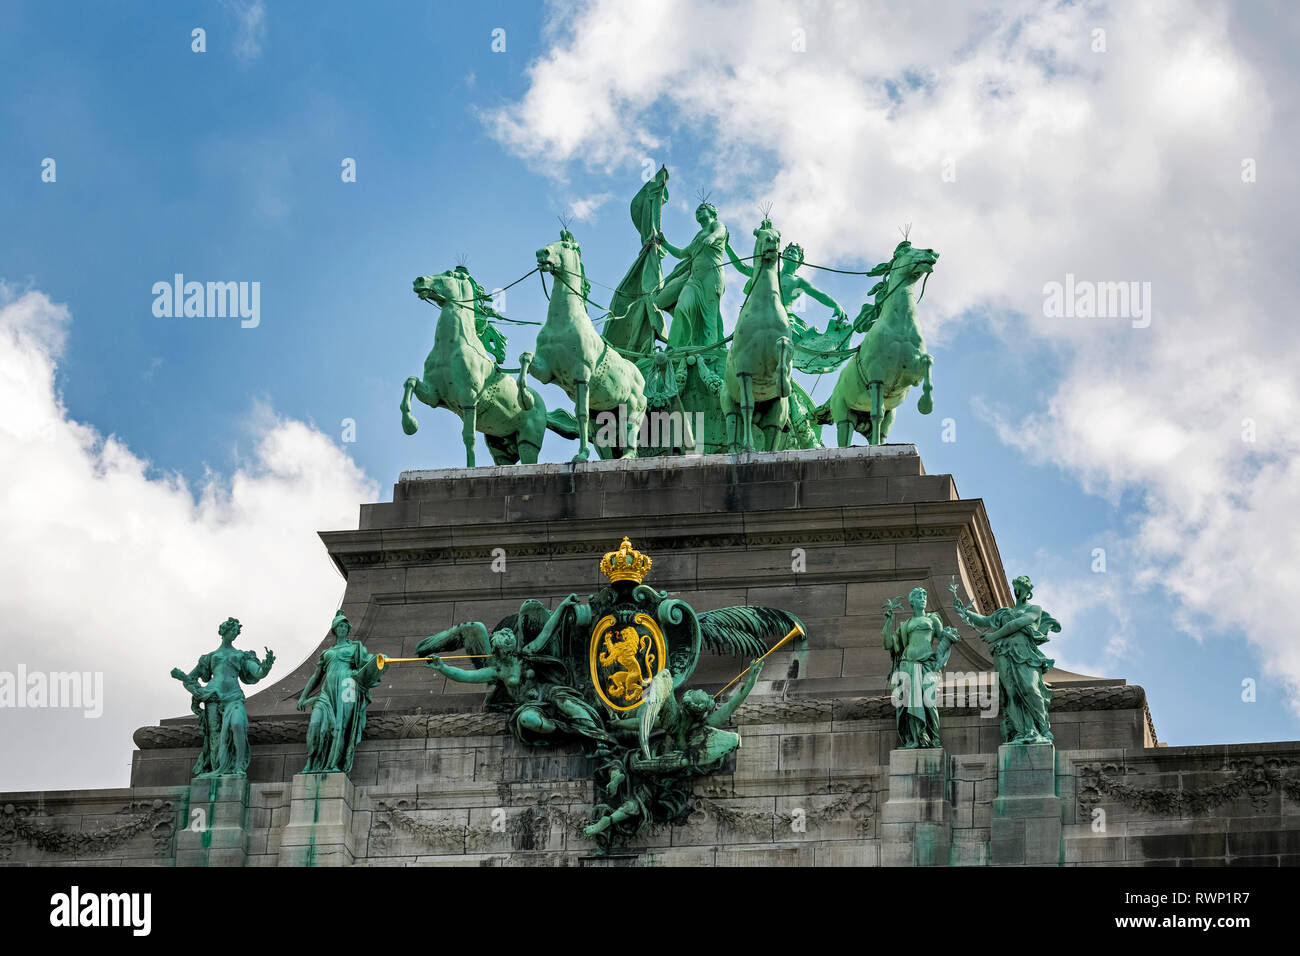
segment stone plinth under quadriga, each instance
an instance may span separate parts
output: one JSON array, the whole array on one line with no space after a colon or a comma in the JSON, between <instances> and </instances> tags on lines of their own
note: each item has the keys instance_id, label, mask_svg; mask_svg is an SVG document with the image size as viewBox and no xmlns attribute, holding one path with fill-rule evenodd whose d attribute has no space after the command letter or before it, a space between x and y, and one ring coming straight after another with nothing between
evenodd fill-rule
<instances>
[{"instance_id":1,"label":"stone plinth under quadriga","mask_svg":"<svg viewBox=\"0 0 1300 956\"><path fill-rule=\"evenodd\" d=\"M600 558L627 537L654 562L645 583L702 611L740 605L775 607L794 613L806 626L808 639L785 646L771 656L747 707L767 698L828 702L870 701L888 693L889 656L881 644L882 604L923 586L931 608L967 636L951 653L945 686L985 689L984 710L997 698L991 682L995 669L983 643L956 620L948 604L950 582L983 613L1013 602L982 500L960 498L951 475L927 475L914 445L886 445L771 453L403 472L390 502L362 505L358 529L320 535L346 583L343 608L368 651L398 658L414 656L418 641L456 623L481 620L490 630L531 597L553 607L569 593L584 598L605 583L599 571ZM426 718L456 714L471 725L483 717L483 685L458 683L416 663L389 666L373 694L357 772L365 774L367 741L423 735ZM287 781L300 768L307 718L295 709L298 696L330 635L299 666L248 698L253 780ZM1063 746L1078 746L1081 731L1096 746L1123 745L1154 736L1143 699L1116 710L1114 700L1135 697L1122 681L1056 671L1048 677L1084 710L1096 699L1098 712L1063 719L1058 737ZM137 732L134 785L186 783L196 737L194 718L186 715ZM995 719L945 726L945 748L951 753L993 753L1000 742ZM749 659L704 654L690 684L715 692L749 664ZM966 698L954 693L940 713L970 712Z\"/></svg>"},{"instance_id":2,"label":"stone plinth under quadriga","mask_svg":"<svg viewBox=\"0 0 1300 956\"><path fill-rule=\"evenodd\" d=\"M769 657L761 680L730 722L743 744L718 773L698 779L689 813L606 858L581 833L595 805L592 760L574 747L526 748L509 733L505 714L485 712L482 686L452 682L417 662L384 668L350 774L305 774L307 716L295 709L299 694L329 636L297 667L247 698L252 761L241 796L242 836L225 834L246 865L472 864L551 863L578 865L747 863L781 865L943 864L970 865L991 863L1000 733L993 662L974 633L957 622L949 604L949 583L982 614L1013 602L982 500L960 498L952 476L927 474L913 445L774 453L406 472L389 502L362 505L358 527L320 535L346 584L343 608L368 652L410 658L420 640L459 622L482 621L490 630L531 598L553 608L570 593L585 597L603 586L599 561L625 537L654 562L644 583L704 611L737 605L779 608L799 616L808 636ZM883 603L925 588L930 608L965 634L951 654L939 704L943 744L936 766L904 775L895 765L896 723L887 681L891 661L881 642ZM163 825L198 799L190 779L200 734L188 715L137 730L128 807L160 805L139 818L154 827L154 842L126 841L131 858L179 859L182 839ZM1051 715L1058 751L1142 752L1156 743L1142 688L1056 670ZM716 692L749 664L749 659L705 654L688 685ZM71 797L41 803L75 816L81 803ZM335 610L322 608L322 632Z\"/></svg>"}]
</instances>

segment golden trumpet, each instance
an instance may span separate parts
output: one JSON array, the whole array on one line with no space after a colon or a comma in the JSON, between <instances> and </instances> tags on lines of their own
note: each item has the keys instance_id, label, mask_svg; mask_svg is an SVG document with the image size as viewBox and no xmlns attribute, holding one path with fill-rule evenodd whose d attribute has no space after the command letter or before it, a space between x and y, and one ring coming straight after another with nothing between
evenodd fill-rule
<instances>
[{"instance_id":1,"label":"golden trumpet","mask_svg":"<svg viewBox=\"0 0 1300 956\"><path fill-rule=\"evenodd\" d=\"M381 671L390 664L414 662L422 662L427 663L433 657L437 657L441 660L477 658L485 658L491 655L454 655L450 656L440 655L432 655L428 657L418 657L400 658L388 657L382 654L377 654L375 659L376 663L376 669Z\"/></svg>"},{"instance_id":2,"label":"golden trumpet","mask_svg":"<svg viewBox=\"0 0 1300 956\"><path fill-rule=\"evenodd\" d=\"M804 636L806 632L797 623L794 628L776 644L713 695L714 699L747 674L755 664L763 660L793 638L797 636Z\"/></svg>"}]
</instances>

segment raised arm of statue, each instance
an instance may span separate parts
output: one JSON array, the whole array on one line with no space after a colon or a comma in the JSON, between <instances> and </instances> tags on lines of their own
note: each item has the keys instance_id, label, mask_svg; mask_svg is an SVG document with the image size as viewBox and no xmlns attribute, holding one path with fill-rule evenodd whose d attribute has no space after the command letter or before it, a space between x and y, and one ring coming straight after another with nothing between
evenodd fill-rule
<instances>
[{"instance_id":1,"label":"raised arm of statue","mask_svg":"<svg viewBox=\"0 0 1300 956\"><path fill-rule=\"evenodd\" d=\"M472 669L461 669L447 664L435 656L430 656L428 666L438 671L448 678L457 682L468 683L488 683L498 678L498 672L495 666L491 665L482 668Z\"/></svg>"},{"instance_id":2,"label":"raised arm of statue","mask_svg":"<svg viewBox=\"0 0 1300 956\"><path fill-rule=\"evenodd\" d=\"M656 241L665 249L677 259L684 259L688 257L688 252L689 246L685 248L678 247L669 242L661 229L656 234Z\"/></svg>"},{"instance_id":3,"label":"raised arm of statue","mask_svg":"<svg viewBox=\"0 0 1300 956\"><path fill-rule=\"evenodd\" d=\"M731 263L739 272L747 277L752 277L754 269L741 261L730 244L728 238L725 243L725 249Z\"/></svg>"},{"instance_id":4,"label":"raised arm of statue","mask_svg":"<svg viewBox=\"0 0 1300 956\"><path fill-rule=\"evenodd\" d=\"M708 725L715 728L721 727L728 722L753 689L765 665L765 660L759 659L751 665L745 684L728 701L713 711L705 721Z\"/></svg>"},{"instance_id":5,"label":"raised arm of statue","mask_svg":"<svg viewBox=\"0 0 1300 956\"><path fill-rule=\"evenodd\" d=\"M848 318L846 311L832 297L818 289L805 279L795 276L795 284L816 301L831 309L835 318L844 320Z\"/></svg>"},{"instance_id":6,"label":"raised arm of statue","mask_svg":"<svg viewBox=\"0 0 1300 956\"><path fill-rule=\"evenodd\" d=\"M525 653L532 654L540 653L556 635L560 633L568 617L568 612L572 609L576 610L582 605L577 595L571 593L559 603L550 615L537 637L524 648ZM521 620L524 612L522 608L520 614Z\"/></svg>"},{"instance_id":7,"label":"raised arm of statue","mask_svg":"<svg viewBox=\"0 0 1300 956\"><path fill-rule=\"evenodd\" d=\"M891 598L882 608L884 615L884 624L882 630L882 645L894 658L901 650L901 628L895 627L895 612L901 608L901 601L897 598Z\"/></svg>"},{"instance_id":8,"label":"raised arm of statue","mask_svg":"<svg viewBox=\"0 0 1300 956\"><path fill-rule=\"evenodd\" d=\"M973 605L963 604L957 595L957 588L955 581L948 587L952 594L954 612L969 626L990 628L995 626L993 618L980 615L973 610Z\"/></svg>"},{"instance_id":9,"label":"raised arm of statue","mask_svg":"<svg viewBox=\"0 0 1300 956\"><path fill-rule=\"evenodd\" d=\"M247 684L255 684L270 673L275 658L274 653L270 648L266 648L266 656L264 661L259 661L255 652L249 651L241 662L241 680Z\"/></svg>"},{"instance_id":10,"label":"raised arm of statue","mask_svg":"<svg viewBox=\"0 0 1300 956\"><path fill-rule=\"evenodd\" d=\"M996 641L1027 627L1033 629L1037 623L1042 610L1035 606L1031 605L1012 616L992 632L982 635L983 639L990 642Z\"/></svg>"}]
</instances>

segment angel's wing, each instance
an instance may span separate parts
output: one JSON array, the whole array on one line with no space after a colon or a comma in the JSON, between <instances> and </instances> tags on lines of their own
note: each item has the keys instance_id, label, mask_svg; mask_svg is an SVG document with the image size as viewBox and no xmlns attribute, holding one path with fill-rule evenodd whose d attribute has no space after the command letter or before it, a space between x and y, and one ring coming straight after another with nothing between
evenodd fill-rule
<instances>
[{"instance_id":1,"label":"angel's wing","mask_svg":"<svg viewBox=\"0 0 1300 956\"><path fill-rule=\"evenodd\" d=\"M515 633L519 647L525 647L537 638L545 625L551 613L542 602L532 599L523 602L519 611L504 618L492 628L492 634L506 627Z\"/></svg>"},{"instance_id":2,"label":"angel's wing","mask_svg":"<svg viewBox=\"0 0 1300 956\"><path fill-rule=\"evenodd\" d=\"M660 712L668 698L673 692L673 676L669 669L663 668L653 677L640 710L639 734L642 753L648 760L651 756L649 746L649 740Z\"/></svg>"},{"instance_id":3,"label":"angel's wing","mask_svg":"<svg viewBox=\"0 0 1300 956\"><path fill-rule=\"evenodd\" d=\"M485 626L480 622L468 622L460 624L424 639L416 647L416 656L425 657L456 649L462 649L468 654L487 656L491 653L488 633Z\"/></svg>"},{"instance_id":4,"label":"angel's wing","mask_svg":"<svg viewBox=\"0 0 1300 956\"><path fill-rule=\"evenodd\" d=\"M755 657L761 656L794 628L807 631L795 615L782 610L764 607L737 606L718 609L702 613L698 616L703 647L716 654Z\"/></svg>"}]
</instances>

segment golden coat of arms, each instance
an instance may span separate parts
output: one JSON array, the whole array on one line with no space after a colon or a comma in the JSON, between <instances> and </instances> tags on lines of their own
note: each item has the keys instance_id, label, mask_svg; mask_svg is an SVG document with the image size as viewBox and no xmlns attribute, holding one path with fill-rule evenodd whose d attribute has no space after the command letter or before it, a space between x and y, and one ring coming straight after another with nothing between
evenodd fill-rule
<instances>
[{"instance_id":1,"label":"golden coat of arms","mask_svg":"<svg viewBox=\"0 0 1300 956\"><path fill-rule=\"evenodd\" d=\"M613 710L624 712L636 709L644 702L646 689L651 679L666 666L667 648L664 634L655 618L644 612L633 613L624 605L598 619L592 631L589 644L589 666L594 689L601 700ZM649 571L652 559L633 548L625 537L619 549L606 555L601 564L601 572L613 582L641 583Z\"/></svg>"},{"instance_id":2,"label":"golden coat of arms","mask_svg":"<svg viewBox=\"0 0 1300 956\"><path fill-rule=\"evenodd\" d=\"M653 616L638 612L629 625L620 626L614 615L606 615L598 621L592 633L589 651L590 668L593 684L602 701L615 711L632 711L642 704L649 681L665 666L666 648L664 636Z\"/></svg>"}]
</instances>

